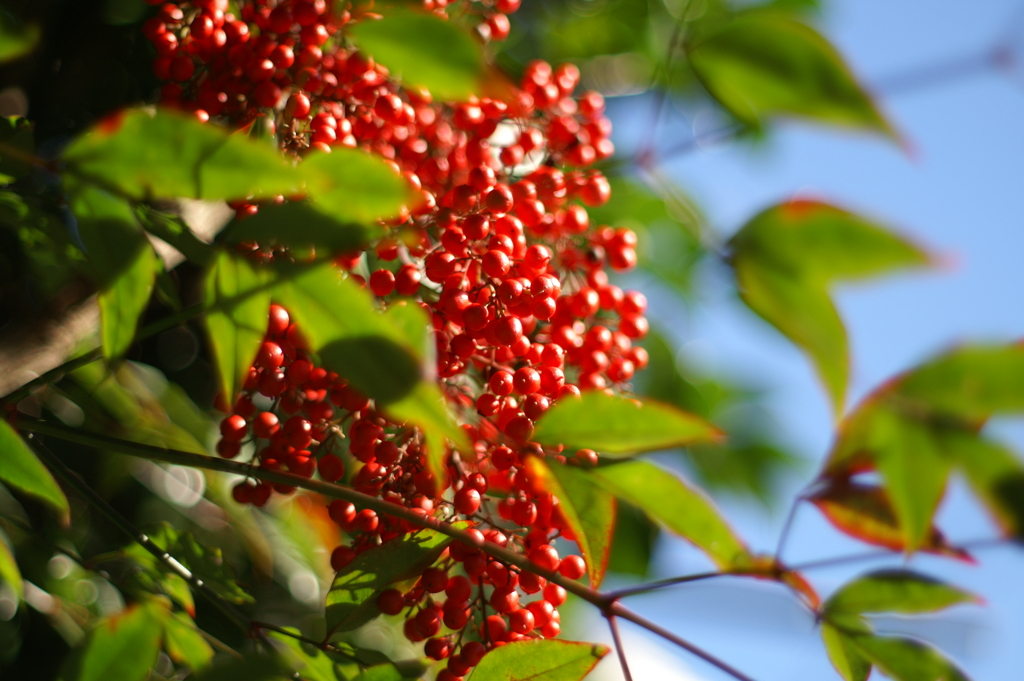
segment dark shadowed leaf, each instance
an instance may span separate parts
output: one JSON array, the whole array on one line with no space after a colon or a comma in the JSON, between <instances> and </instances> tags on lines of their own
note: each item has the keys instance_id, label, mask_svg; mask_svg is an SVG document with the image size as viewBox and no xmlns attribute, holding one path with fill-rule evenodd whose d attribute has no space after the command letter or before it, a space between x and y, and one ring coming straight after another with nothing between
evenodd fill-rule
<instances>
[{"instance_id":1,"label":"dark shadowed leaf","mask_svg":"<svg viewBox=\"0 0 1024 681\"><path fill-rule=\"evenodd\" d=\"M833 613L859 614L888 612L906 614L914 614L934 612L957 604L978 600L972 594L921 574L901 569L888 569L876 571L860 577L843 586L825 602L824 609L826 616Z\"/></svg>"},{"instance_id":2,"label":"dark shadowed leaf","mask_svg":"<svg viewBox=\"0 0 1024 681\"><path fill-rule=\"evenodd\" d=\"M883 673L896 681L969 681L968 677L938 651L930 646L912 639L866 635L848 637L859 652Z\"/></svg>"},{"instance_id":3,"label":"dark shadowed leaf","mask_svg":"<svg viewBox=\"0 0 1024 681\"><path fill-rule=\"evenodd\" d=\"M905 550L906 546L904 536L897 522L896 516L885 490L879 487L845 483L826 488L808 498L837 529L864 542L896 551ZM951 547L939 530L932 526L918 550L970 560L970 556L961 550Z\"/></svg>"},{"instance_id":4,"label":"dark shadowed leaf","mask_svg":"<svg viewBox=\"0 0 1024 681\"><path fill-rule=\"evenodd\" d=\"M0 479L4 483L18 491L40 499L56 511L66 523L70 512L67 499L49 471L35 455L16 431L5 421L0 419Z\"/></svg>"},{"instance_id":5,"label":"dark shadowed leaf","mask_svg":"<svg viewBox=\"0 0 1024 681\"><path fill-rule=\"evenodd\" d=\"M467 451L470 445L465 432L457 425L448 409L445 396L439 386L431 382L420 381L409 394L398 401L387 406L385 410L394 422L408 421L415 424L423 431L426 442L427 462L436 480L443 480L446 474L445 462L448 442L458 451Z\"/></svg>"},{"instance_id":6,"label":"dark shadowed leaf","mask_svg":"<svg viewBox=\"0 0 1024 681\"><path fill-rule=\"evenodd\" d=\"M166 619L164 633L164 647L171 659L179 664L183 664L193 670L202 670L213 660L214 650L198 630L195 623L184 613L176 612Z\"/></svg>"},{"instance_id":7,"label":"dark shadowed leaf","mask_svg":"<svg viewBox=\"0 0 1024 681\"><path fill-rule=\"evenodd\" d=\"M486 655L468 678L469 681L581 681L608 652L606 647L596 644L556 640L535 639L511 643L493 650Z\"/></svg>"},{"instance_id":8,"label":"dark shadowed leaf","mask_svg":"<svg viewBox=\"0 0 1024 681\"><path fill-rule=\"evenodd\" d=\"M219 200L294 194L302 190L302 176L274 149L251 141L241 135L232 135L218 126L201 123L192 116L164 109L156 113L137 108L112 114L69 145L63 157L73 175L80 181L93 181L118 190L136 199L151 197Z\"/></svg>"},{"instance_id":9,"label":"dark shadowed leaf","mask_svg":"<svg viewBox=\"0 0 1024 681\"><path fill-rule=\"evenodd\" d=\"M206 322L209 333L209 339L218 368L223 394L228 405L233 405L266 333L271 297L270 284L273 276L268 270L256 269L247 260L225 252L220 253L207 274L205 292L205 300L207 307Z\"/></svg>"},{"instance_id":10,"label":"dark shadowed leaf","mask_svg":"<svg viewBox=\"0 0 1024 681\"><path fill-rule=\"evenodd\" d=\"M552 446L562 444L569 450L588 448L598 451L601 455L618 456L688 444L719 439L722 435L714 426L695 416L673 407L650 400L644 401L618 396L611 396L599 391L588 391L579 398L561 399L539 420L533 437L535 441Z\"/></svg>"},{"instance_id":11,"label":"dark shadowed leaf","mask_svg":"<svg viewBox=\"0 0 1024 681\"><path fill-rule=\"evenodd\" d=\"M102 190L83 186L72 199L72 209L77 219L78 230L100 289L98 298L101 314L101 336L104 355L111 360L116 360L125 354L133 341L140 316L147 306L161 264L135 217L134 211L128 203Z\"/></svg>"},{"instance_id":12,"label":"dark shadowed leaf","mask_svg":"<svg viewBox=\"0 0 1024 681\"><path fill-rule=\"evenodd\" d=\"M867 681L871 671L871 664L848 639L848 633L826 622L821 625L821 633L830 661L845 681Z\"/></svg>"},{"instance_id":13,"label":"dark shadowed leaf","mask_svg":"<svg viewBox=\"0 0 1024 681\"><path fill-rule=\"evenodd\" d=\"M850 71L841 56L827 40L810 27L779 13L750 11L739 14L731 21L707 31L697 33L687 46L688 57L695 73L710 94L734 115L749 126L759 126L763 119L780 115L801 117L824 123L867 129L895 137L895 133Z\"/></svg>"},{"instance_id":14,"label":"dark shadowed leaf","mask_svg":"<svg viewBox=\"0 0 1024 681\"><path fill-rule=\"evenodd\" d=\"M311 153L298 168L305 178L310 199L322 209L336 219L348 222L369 223L375 220L393 217L399 214L403 205L408 205L413 199L411 185L382 159L358 149L352 149L338 146L330 153ZM359 25L370 24L374 22L363 22Z\"/></svg>"},{"instance_id":15,"label":"dark shadowed leaf","mask_svg":"<svg viewBox=\"0 0 1024 681\"><path fill-rule=\"evenodd\" d=\"M947 435L942 444L945 450L950 453L956 464L964 474L972 489L1008 536L1024 537L1024 467L1011 449L972 433Z\"/></svg>"},{"instance_id":16,"label":"dark shadowed leaf","mask_svg":"<svg viewBox=\"0 0 1024 681\"><path fill-rule=\"evenodd\" d=\"M352 681L400 681L405 678L399 668L392 664L380 664L368 668L363 671L352 679Z\"/></svg>"},{"instance_id":17,"label":"dark shadowed leaf","mask_svg":"<svg viewBox=\"0 0 1024 681\"><path fill-rule=\"evenodd\" d=\"M653 549L659 533L659 527L649 519L647 515L634 506L620 501L616 506L616 515L607 571L647 577Z\"/></svg>"},{"instance_id":18,"label":"dark shadowed leaf","mask_svg":"<svg viewBox=\"0 0 1024 681\"><path fill-rule=\"evenodd\" d=\"M329 253L351 250L362 245L369 236L368 229L357 223L344 221L315 207L308 201L261 205L258 214L231 222L218 237L225 242L233 244L243 241L254 241L264 248L275 246L295 248L315 247Z\"/></svg>"},{"instance_id":19,"label":"dark shadowed leaf","mask_svg":"<svg viewBox=\"0 0 1024 681\"><path fill-rule=\"evenodd\" d=\"M279 655L257 654L250 654L241 659L233 657L225 657L218 660L212 665L201 671L188 677L189 681L292 681L294 677L294 668Z\"/></svg>"},{"instance_id":20,"label":"dark shadowed leaf","mask_svg":"<svg viewBox=\"0 0 1024 681\"><path fill-rule=\"evenodd\" d=\"M0 583L7 583L15 592L20 599L23 595L23 582L21 574L11 550L7 543L0 537Z\"/></svg>"},{"instance_id":21,"label":"dark shadowed leaf","mask_svg":"<svg viewBox=\"0 0 1024 681\"><path fill-rule=\"evenodd\" d=\"M485 73L483 55L479 42L454 21L446 21L431 14L420 12L395 10L387 13L380 21L364 21L352 26L348 33L360 50L388 68L392 75L403 81L406 85L426 88L439 100L465 100L471 95L480 94Z\"/></svg>"},{"instance_id":22,"label":"dark shadowed leaf","mask_svg":"<svg viewBox=\"0 0 1024 681\"><path fill-rule=\"evenodd\" d=\"M283 657L287 658L305 681L337 681L346 679L338 671L333 660L326 652L293 637L273 631L266 631L267 636L272 639L281 643L284 650ZM299 630L289 627L288 631L298 634Z\"/></svg>"},{"instance_id":23,"label":"dark shadowed leaf","mask_svg":"<svg viewBox=\"0 0 1024 681\"><path fill-rule=\"evenodd\" d=\"M393 582L414 576L433 563L452 539L435 531L423 530L415 533L403 535L361 553L338 573L327 596L326 603L327 628L332 632L348 631L362 625L380 614L376 601L379 594Z\"/></svg>"},{"instance_id":24,"label":"dark shadowed leaf","mask_svg":"<svg viewBox=\"0 0 1024 681\"><path fill-rule=\"evenodd\" d=\"M92 631L82 649L71 658L64 678L68 681L145 681L156 662L165 621L171 612L159 602L130 606L127 610L101 620Z\"/></svg>"},{"instance_id":25,"label":"dark shadowed leaf","mask_svg":"<svg viewBox=\"0 0 1024 681\"><path fill-rule=\"evenodd\" d=\"M854 280L876 275L895 269L928 265L929 257L920 248L863 218L825 203L801 200L777 205L755 216L731 239L732 261L741 298L753 310L805 351L815 364L837 413L841 410L849 374L847 341L842 322L828 294L829 284L836 280Z\"/></svg>"},{"instance_id":26,"label":"dark shadowed leaf","mask_svg":"<svg viewBox=\"0 0 1024 681\"><path fill-rule=\"evenodd\" d=\"M607 568L614 526L616 505L614 496L599 485L591 474L578 468L554 463L549 464L547 460L536 457L530 457L527 464L531 476L559 500L561 513L567 522L586 561L588 575L592 588L598 588Z\"/></svg>"},{"instance_id":27,"label":"dark shadowed leaf","mask_svg":"<svg viewBox=\"0 0 1024 681\"><path fill-rule=\"evenodd\" d=\"M616 496L644 510L652 520L669 530L685 538L706 553L722 569L743 565L750 554L741 540L736 536L709 499L702 493L674 475L646 461L636 460L594 469L591 473L601 486Z\"/></svg>"},{"instance_id":28,"label":"dark shadowed leaf","mask_svg":"<svg viewBox=\"0 0 1024 681\"><path fill-rule=\"evenodd\" d=\"M25 159L35 154L35 147L32 122L25 118L0 116L0 162L0 174L15 178L21 177L30 173L34 166ZM0 27L2 27L3 16L0 12ZM0 36L0 43L2 43L2 36Z\"/></svg>"}]
</instances>

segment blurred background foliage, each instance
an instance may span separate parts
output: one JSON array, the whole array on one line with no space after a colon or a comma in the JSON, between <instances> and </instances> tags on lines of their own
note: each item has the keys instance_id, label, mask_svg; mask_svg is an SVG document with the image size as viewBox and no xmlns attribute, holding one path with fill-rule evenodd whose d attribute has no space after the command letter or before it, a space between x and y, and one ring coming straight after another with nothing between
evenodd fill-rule
<instances>
[{"instance_id":1,"label":"blurred background foliage","mask_svg":"<svg viewBox=\"0 0 1024 681\"><path fill-rule=\"evenodd\" d=\"M257 510L229 502L230 481L223 475L130 460L63 442L58 453L120 512L139 526L197 542L192 560L228 582L237 578L236 600L259 603L255 619L296 624L312 637L323 633L323 594L330 583L329 548L337 544L336 530L306 492ZM821 11L818 1L780 0L759 5L708 0L527 0L513 18L511 39L496 49L495 61L515 78L531 59L578 63L585 86L649 109L653 120L669 98L679 107L717 106L731 135L764 135L758 119L719 105L687 57L694 36L712 34L738 15L801 20ZM112 615L140 593L161 594L185 607L188 590L134 549L123 534L72 494L73 530L63 526L36 503L0 487L1 539L15 549L26 583L25 608L7 586L0 586L0 677L15 679L53 679L94 620ZM4 0L0 10L5 29L38 30L38 42L22 57L0 65L0 115L29 118L32 126L0 118L0 139L45 158L54 158L71 138L114 108L155 100L157 83L149 68L154 54L138 27L154 10L139 0L42 1ZM133 344L126 363L108 375L97 363L77 370L20 401L27 413L49 413L66 423L142 442L162 443L183 450L211 451L214 434L214 369L201 327L190 321ZM772 508L780 479L799 465L762 407L769 392L738 377L710 374L681 355L670 318L647 337L650 367L637 378L636 390L710 419L729 434L727 443L683 449L671 454L710 491L750 497ZM611 202L590 212L593 223L634 228L640 237L639 266L621 284L652 289L670 301L671 316L686 317L702 304L700 265L720 266L721 245L702 217L698 202L656 170L654 139L635 155L616 158L605 167L614 188ZM0 171L16 179L0 196L0 328L53 315L95 291L71 214L62 203L58 177L46 171L11 167L6 159ZM610 566L614 572L645 576L659 531L642 513L622 505ZM187 261L162 274L142 326L167 317L198 300L199 268ZM197 605L197 625L213 637L197 648L243 647L247 635L216 609ZM411 654L387 617L363 628L349 641L358 647L380 649L395 660ZM177 661L162 653L156 675L172 678ZM691 132L681 132L658 144L685 143Z\"/></svg>"}]
</instances>

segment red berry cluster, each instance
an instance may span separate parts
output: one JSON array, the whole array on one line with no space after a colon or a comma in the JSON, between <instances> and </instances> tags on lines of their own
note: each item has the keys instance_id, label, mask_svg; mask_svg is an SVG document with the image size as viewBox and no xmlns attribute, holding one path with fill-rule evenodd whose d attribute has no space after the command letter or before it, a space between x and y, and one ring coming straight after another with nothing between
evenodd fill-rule
<instances>
[{"instance_id":1,"label":"red berry cluster","mask_svg":"<svg viewBox=\"0 0 1024 681\"><path fill-rule=\"evenodd\" d=\"M259 117L272 124L283 151L329 153L333 145L360 147L391 162L419 193L418 205L383 223L384 236L367 250L340 255L336 263L387 305L412 298L432 313L439 380L474 448L449 454L446 480L436 480L425 463L422 432L389 421L368 398L314 362L286 310L273 305L266 337L231 415L221 421L220 455L238 457L243 442L253 441L256 466L337 481L426 515L465 522L478 539L524 554L537 565L576 580L586 573L585 560L573 554L560 558L553 541L574 539L554 496L530 478L529 457L552 457L568 464L595 465L598 454L588 449L569 457L531 441L534 424L554 402L591 390L621 390L647 362L645 350L632 344L647 333L645 296L610 284L606 270L628 270L636 264L636 236L630 230L591 225L587 209L609 200L610 183L589 165L614 153L602 96L592 91L575 96L581 74L574 66L533 62L505 98L477 98L457 103L433 101L429 92L401 87L384 68L346 43L345 26L376 17L324 0L242 1L238 19L226 13L222 0L193 0L191 4L163 4L145 28L157 48L156 73L165 80L162 101L239 128ZM406 637L425 642L426 655L448 664L438 679L461 679L490 647L527 637L557 636L564 589L534 574L495 560L475 546L454 543L405 593L389 588L377 600L382 613L406 615ZM409 523L334 500L328 510L347 538L332 554L332 566L339 571L361 552L416 529ZM461 2L484 20L476 29L482 39L503 39L518 1ZM263 505L274 491L288 494L290 487L243 481L233 491L238 502ZM256 204L244 200L235 205L240 219L258 210ZM426 0L425 9L443 13L449 2ZM275 256L275 252L252 245L257 260Z\"/></svg>"}]
</instances>

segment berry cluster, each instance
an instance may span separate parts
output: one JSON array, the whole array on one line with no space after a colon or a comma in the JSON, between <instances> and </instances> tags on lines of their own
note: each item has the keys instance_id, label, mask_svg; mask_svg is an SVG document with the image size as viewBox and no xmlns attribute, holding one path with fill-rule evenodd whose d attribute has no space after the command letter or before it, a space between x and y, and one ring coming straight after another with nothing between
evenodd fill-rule
<instances>
[{"instance_id":1,"label":"berry cluster","mask_svg":"<svg viewBox=\"0 0 1024 681\"><path fill-rule=\"evenodd\" d=\"M316 365L285 309L273 305L266 337L231 414L222 421L218 454L238 457L243 441L255 443L255 466L348 483L360 491L444 520L465 522L478 539L527 555L536 565L575 580L586 574L586 562L576 554L560 557L553 541L575 539L559 508L559 499L530 479L528 457L552 457L563 463L592 466L599 455L587 449L569 456L531 441L535 422L555 402L591 390L620 391L647 362L646 352L632 343L647 333L645 296L610 284L606 268L626 271L636 264L636 235L629 230L591 224L587 209L609 200L610 184L591 164L614 153L602 96L594 91L574 96L581 76L575 66L532 62L506 99L479 98L457 103L433 101L429 92L403 87L381 66L346 43L345 25L376 18L330 0L258 0L239 3L239 18L226 13L223 0L192 0L191 4L162 4L145 28L157 51L154 70L164 81L162 102L238 128L263 119L287 153L329 153L333 146L360 147L391 162L419 193L418 204L382 224L384 236L365 250L340 255L335 263L387 306L400 299L413 299L432 313L439 381L474 448L449 453L446 480L436 480L425 463L422 432L390 421L342 378ZM564 589L532 573L501 563L471 545L454 544L404 593L392 588L381 593L377 606L388 615L406 614L406 637L425 642L426 655L449 665L437 678L446 681L462 678L490 647L526 637L557 636ZM338 500L328 510L347 538L332 554L332 566L339 571L361 552L416 529L407 523ZM504 39L518 0L466 4L466 15L483 17L476 31L482 40ZM236 501L264 505L273 492L288 494L290 487L243 481L233 490ZM239 219L260 210L255 202L235 203ZM250 243L255 259L273 258L276 252ZM443 14L448 2L425 0L425 9Z\"/></svg>"}]
</instances>

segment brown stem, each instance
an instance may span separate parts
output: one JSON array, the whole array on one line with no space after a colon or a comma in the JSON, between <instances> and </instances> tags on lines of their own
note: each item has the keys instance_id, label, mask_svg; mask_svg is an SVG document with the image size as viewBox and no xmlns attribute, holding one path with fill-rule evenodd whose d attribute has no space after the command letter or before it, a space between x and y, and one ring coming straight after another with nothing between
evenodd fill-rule
<instances>
[{"instance_id":1,"label":"brown stem","mask_svg":"<svg viewBox=\"0 0 1024 681\"><path fill-rule=\"evenodd\" d=\"M615 616L610 614L605 617L610 628L617 655L619 660L625 681L632 681L632 677L625 654L625 650L621 639L617 622Z\"/></svg>"}]
</instances>

